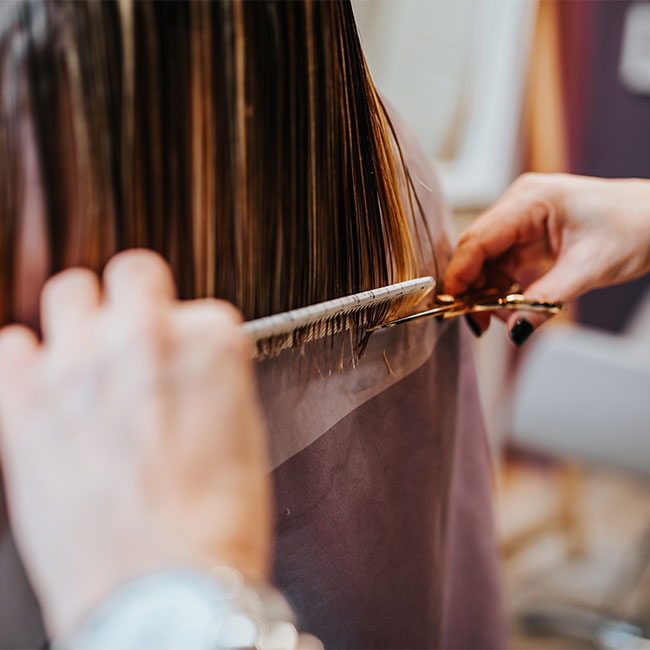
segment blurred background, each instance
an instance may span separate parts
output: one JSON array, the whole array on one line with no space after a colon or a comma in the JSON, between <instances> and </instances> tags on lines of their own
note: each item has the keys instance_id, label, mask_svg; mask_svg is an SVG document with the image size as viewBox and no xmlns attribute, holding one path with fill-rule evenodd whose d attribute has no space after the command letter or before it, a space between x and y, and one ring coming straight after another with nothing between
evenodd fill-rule
<instances>
[{"instance_id":1,"label":"blurred background","mask_svg":"<svg viewBox=\"0 0 650 650\"><path fill-rule=\"evenodd\" d=\"M633 282L587 295L518 351L508 344L502 327L495 321L476 346L495 469L494 487L513 648L650 648L650 590L650 276ZM603 177L650 177L650 2L527 0L353 0L366 56L377 87L405 117L436 165L459 232L501 195L513 179L523 171L569 172Z\"/></svg>"}]
</instances>

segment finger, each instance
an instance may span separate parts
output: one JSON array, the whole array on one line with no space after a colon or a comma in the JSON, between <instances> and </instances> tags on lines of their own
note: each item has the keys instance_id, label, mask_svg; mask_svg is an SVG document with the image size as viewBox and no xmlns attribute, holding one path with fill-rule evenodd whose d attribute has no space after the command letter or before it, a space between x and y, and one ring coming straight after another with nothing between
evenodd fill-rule
<instances>
[{"instance_id":1,"label":"finger","mask_svg":"<svg viewBox=\"0 0 650 650\"><path fill-rule=\"evenodd\" d=\"M199 337L206 342L215 342L224 348L230 347L238 353L245 357L252 357L253 345L246 337L241 327L243 320L242 313L229 302L213 299L201 299L182 303L173 313L175 331L181 335L193 338Z\"/></svg>"},{"instance_id":2,"label":"finger","mask_svg":"<svg viewBox=\"0 0 650 650\"><path fill-rule=\"evenodd\" d=\"M584 274L584 265L580 264L579 260L567 255L545 274L526 288L525 293L527 298L544 302L561 302L566 305L573 299L586 291L592 284L588 275ZM553 316L542 312L516 312L510 313L506 321L506 328L510 339L515 345L520 346L543 324Z\"/></svg>"},{"instance_id":3,"label":"finger","mask_svg":"<svg viewBox=\"0 0 650 650\"><path fill-rule=\"evenodd\" d=\"M33 361L38 350L39 345L37 335L30 329L21 325L8 325L0 330L0 381L7 378L11 379L11 374L15 369Z\"/></svg>"},{"instance_id":4,"label":"finger","mask_svg":"<svg viewBox=\"0 0 650 650\"><path fill-rule=\"evenodd\" d=\"M506 321L506 329L509 339L514 345L518 347L524 344L536 330L552 316L548 314L537 312L518 312L511 312Z\"/></svg>"},{"instance_id":5,"label":"finger","mask_svg":"<svg viewBox=\"0 0 650 650\"><path fill-rule=\"evenodd\" d=\"M470 329L475 336L480 337L489 328L490 320L490 314L486 312L481 313L477 312L470 314L466 314L465 318Z\"/></svg>"},{"instance_id":6,"label":"finger","mask_svg":"<svg viewBox=\"0 0 650 650\"><path fill-rule=\"evenodd\" d=\"M182 303L181 307L173 310L172 319L175 335L174 376L182 378L184 389L191 391L191 399L202 401L214 407L223 399L229 401L254 400L255 385L252 364L254 345L241 328L241 314L231 305L221 301L208 299ZM257 447L256 439L246 435L238 436L234 439L224 439L219 443L226 446L239 457L244 457ZM204 428L201 424L202 413L196 411L197 425L191 427L198 436ZM224 417L233 412L231 403L224 413ZM185 439L192 444L191 436Z\"/></svg>"},{"instance_id":7,"label":"finger","mask_svg":"<svg viewBox=\"0 0 650 650\"><path fill-rule=\"evenodd\" d=\"M461 238L458 248L445 272L443 280L445 292L456 295L466 292L480 278L485 262L499 257L516 245L527 244L546 237L546 221L551 212L551 206L537 197L516 194L506 197L477 219Z\"/></svg>"},{"instance_id":8,"label":"finger","mask_svg":"<svg viewBox=\"0 0 650 650\"><path fill-rule=\"evenodd\" d=\"M119 253L108 262L103 274L103 281L105 294L108 304L114 306L123 306L128 308L140 305L144 302L166 304L172 301L175 296L175 290L173 278L170 267L159 254L139 248Z\"/></svg>"},{"instance_id":9,"label":"finger","mask_svg":"<svg viewBox=\"0 0 650 650\"><path fill-rule=\"evenodd\" d=\"M208 324L218 323L229 329L240 326L243 322L243 317L241 311L228 301L210 298L185 301L180 303L177 312L179 318L184 321L196 320L198 322Z\"/></svg>"},{"instance_id":10,"label":"finger","mask_svg":"<svg viewBox=\"0 0 650 650\"><path fill-rule=\"evenodd\" d=\"M38 356L39 343L36 334L31 330L21 325L11 325L0 329L0 408L4 408L6 404L11 404L15 402L16 391L22 389L23 384L22 379L32 366Z\"/></svg>"},{"instance_id":11,"label":"finger","mask_svg":"<svg viewBox=\"0 0 650 650\"><path fill-rule=\"evenodd\" d=\"M546 273L529 285L525 291L526 296L538 301L557 301L567 303L594 287L598 285L593 267L579 258L583 257L569 252Z\"/></svg>"},{"instance_id":12,"label":"finger","mask_svg":"<svg viewBox=\"0 0 650 650\"><path fill-rule=\"evenodd\" d=\"M98 278L95 273L87 269L76 268L64 271L56 275L47 281L41 293L41 323L43 335L47 344L63 341L76 341L87 327L90 316L98 309L100 302L100 291Z\"/></svg>"},{"instance_id":13,"label":"finger","mask_svg":"<svg viewBox=\"0 0 650 650\"><path fill-rule=\"evenodd\" d=\"M191 378L206 373L212 382L233 384L242 373L252 376L251 362L255 351L254 344L245 333L241 326L242 318L240 312L227 302L211 299L203 299L184 303L172 312L172 326L174 334L176 357L179 373Z\"/></svg>"}]
</instances>

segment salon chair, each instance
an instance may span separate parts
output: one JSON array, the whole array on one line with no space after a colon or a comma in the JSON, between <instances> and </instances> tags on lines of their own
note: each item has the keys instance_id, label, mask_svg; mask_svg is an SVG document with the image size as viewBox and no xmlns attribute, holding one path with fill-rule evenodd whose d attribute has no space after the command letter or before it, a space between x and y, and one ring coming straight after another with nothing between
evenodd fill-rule
<instances>
[{"instance_id":1,"label":"salon chair","mask_svg":"<svg viewBox=\"0 0 650 650\"><path fill-rule=\"evenodd\" d=\"M623 334L616 335L574 326L557 326L540 331L520 369L514 401L512 429L514 442L550 454L624 469L650 478L650 293ZM619 576L609 597L610 611L594 611L569 605L540 606L522 615L520 622L528 632L559 634L591 640L596 647L611 650L650 648L650 616L642 620L625 620L617 614L616 607L638 584L639 580L650 569L650 524L625 572Z\"/></svg>"}]
</instances>

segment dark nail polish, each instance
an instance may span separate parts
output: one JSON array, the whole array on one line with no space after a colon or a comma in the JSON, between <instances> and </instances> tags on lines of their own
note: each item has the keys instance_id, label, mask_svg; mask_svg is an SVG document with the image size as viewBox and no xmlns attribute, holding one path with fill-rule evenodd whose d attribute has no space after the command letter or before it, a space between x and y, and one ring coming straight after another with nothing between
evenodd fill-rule
<instances>
[{"instance_id":1,"label":"dark nail polish","mask_svg":"<svg viewBox=\"0 0 650 650\"><path fill-rule=\"evenodd\" d=\"M519 318L516 322L509 334L512 341L515 345L520 346L527 340L534 330L533 326L526 318Z\"/></svg>"},{"instance_id":2,"label":"dark nail polish","mask_svg":"<svg viewBox=\"0 0 650 650\"><path fill-rule=\"evenodd\" d=\"M465 319L469 327L474 335L478 338L482 336L482 331L480 327L474 318L470 314L466 314Z\"/></svg>"}]
</instances>

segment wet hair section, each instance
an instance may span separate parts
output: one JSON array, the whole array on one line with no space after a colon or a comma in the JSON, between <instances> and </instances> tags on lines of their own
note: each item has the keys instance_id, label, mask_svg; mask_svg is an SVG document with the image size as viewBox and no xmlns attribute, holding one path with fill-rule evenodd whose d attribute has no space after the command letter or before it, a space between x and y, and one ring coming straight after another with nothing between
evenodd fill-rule
<instances>
[{"instance_id":1,"label":"wet hair section","mask_svg":"<svg viewBox=\"0 0 650 650\"><path fill-rule=\"evenodd\" d=\"M51 273L78 263L100 271L113 252L135 246L153 248L171 263L181 298L215 296L234 302L248 320L431 273L421 266L433 255L431 238L416 227L418 202L389 119L367 69L349 2L176 2L84 1L64 3L37 0L6 3L0 14L0 233L2 322L11 319L14 258L21 197L19 122L26 114L32 120L44 197ZM387 317L386 306L352 317L344 326L359 344L365 329ZM407 303L389 307L394 318L411 308ZM309 334L297 332L296 345ZM272 342L264 353L274 354Z\"/></svg>"}]
</instances>

